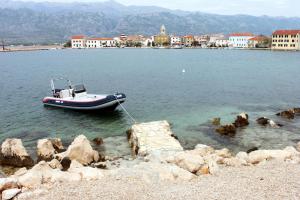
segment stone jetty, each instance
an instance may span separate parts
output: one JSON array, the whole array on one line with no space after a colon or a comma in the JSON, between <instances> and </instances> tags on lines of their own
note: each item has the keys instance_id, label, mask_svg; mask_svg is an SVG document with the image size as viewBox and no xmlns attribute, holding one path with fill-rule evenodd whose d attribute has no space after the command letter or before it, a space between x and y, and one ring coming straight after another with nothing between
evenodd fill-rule
<instances>
[{"instance_id":1,"label":"stone jetty","mask_svg":"<svg viewBox=\"0 0 300 200\"><path fill-rule=\"evenodd\" d=\"M175 137L171 130L170 124L166 121L155 121L157 122L142 123L133 125L131 129L128 132L128 136L129 142L132 148L133 153L140 156L145 156L150 154L153 152L170 152L183 151L183 148Z\"/></svg>"}]
</instances>

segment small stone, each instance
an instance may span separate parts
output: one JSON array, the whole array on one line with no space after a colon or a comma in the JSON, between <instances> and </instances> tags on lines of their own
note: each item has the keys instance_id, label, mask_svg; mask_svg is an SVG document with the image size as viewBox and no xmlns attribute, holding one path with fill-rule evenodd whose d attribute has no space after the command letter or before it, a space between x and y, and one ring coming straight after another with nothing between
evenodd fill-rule
<instances>
[{"instance_id":1,"label":"small stone","mask_svg":"<svg viewBox=\"0 0 300 200\"><path fill-rule=\"evenodd\" d=\"M212 124L216 126L219 126L221 123L221 118L213 118L212 120Z\"/></svg>"},{"instance_id":2,"label":"small stone","mask_svg":"<svg viewBox=\"0 0 300 200\"><path fill-rule=\"evenodd\" d=\"M58 169L62 170L63 168L62 164L56 159L51 160L49 163L48 161L49 166L53 169Z\"/></svg>"},{"instance_id":3,"label":"small stone","mask_svg":"<svg viewBox=\"0 0 300 200\"><path fill-rule=\"evenodd\" d=\"M98 137L97 137L93 139L93 141L97 146L98 144L98 146L103 144L104 143L102 138Z\"/></svg>"},{"instance_id":4,"label":"small stone","mask_svg":"<svg viewBox=\"0 0 300 200\"><path fill-rule=\"evenodd\" d=\"M72 161L71 161L69 157L65 157L61 160L60 164L61 162L62 167L62 171L67 171L69 168Z\"/></svg>"},{"instance_id":5,"label":"small stone","mask_svg":"<svg viewBox=\"0 0 300 200\"><path fill-rule=\"evenodd\" d=\"M2 200L9 200L11 199L21 192L21 189L16 188L12 189L4 190L2 193Z\"/></svg>"},{"instance_id":6,"label":"small stone","mask_svg":"<svg viewBox=\"0 0 300 200\"><path fill-rule=\"evenodd\" d=\"M97 163L93 163L93 167L102 169L106 169L107 167L107 163L105 162L99 162Z\"/></svg>"},{"instance_id":7,"label":"small stone","mask_svg":"<svg viewBox=\"0 0 300 200\"><path fill-rule=\"evenodd\" d=\"M251 153L251 152L259 150L258 149L258 147L253 147L249 149L248 148L247 153Z\"/></svg>"},{"instance_id":8,"label":"small stone","mask_svg":"<svg viewBox=\"0 0 300 200\"><path fill-rule=\"evenodd\" d=\"M198 171L196 175L200 176L198 175L204 175L209 174L209 167L206 163L205 165L203 165L199 171Z\"/></svg>"}]
</instances>

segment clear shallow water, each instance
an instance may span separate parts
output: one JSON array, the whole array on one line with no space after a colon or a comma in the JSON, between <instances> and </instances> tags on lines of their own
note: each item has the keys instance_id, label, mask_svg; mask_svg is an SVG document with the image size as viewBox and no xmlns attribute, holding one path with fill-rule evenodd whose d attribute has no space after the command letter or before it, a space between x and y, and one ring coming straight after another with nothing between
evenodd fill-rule
<instances>
[{"instance_id":1,"label":"clear shallow water","mask_svg":"<svg viewBox=\"0 0 300 200\"><path fill-rule=\"evenodd\" d=\"M83 81L90 93L104 93L123 92L128 96L127 101L124 105L133 116L140 122L166 119L172 123L173 131L178 135L181 142L186 148L192 148L195 144L202 143L219 147L226 147L236 151L245 150L254 146L265 148L278 148L293 144L300 139L300 118L292 121L285 121L274 115L278 111L292 107L300 107L300 52L280 52L237 50L214 50L196 49L176 50L134 49L99 49L95 50L67 50L24 52L4 53L0 54L0 140L10 137L17 137L22 138L27 147L33 152L37 139L45 137L60 137L68 144L77 134L85 134L91 139L97 136L105 138L106 145L101 149L107 153L119 155L130 153L125 138L125 132L131 125L131 121L120 108L115 112L109 115L86 114L59 109L44 108L41 101L43 97L50 94L49 81L51 77L67 76L76 83ZM237 114L244 111L250 115L251 125L246 129L241 130L235 137L222 137L212 131L207 125L207 121L214 117L221 117L223 122L232 122ZM255 119L262 116L266 116L287 125L281 129L275 129L263 128L256 125ZM187 71L182 74L182 68Z\"/></svg>"}]
</instances>

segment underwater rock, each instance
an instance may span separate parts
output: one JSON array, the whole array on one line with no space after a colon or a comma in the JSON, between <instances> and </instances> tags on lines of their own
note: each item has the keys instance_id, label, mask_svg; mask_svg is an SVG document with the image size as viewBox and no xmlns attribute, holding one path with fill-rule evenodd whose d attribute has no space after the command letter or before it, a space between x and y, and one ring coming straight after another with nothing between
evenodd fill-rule
<instances>
[{"instance_id":1,"label":"underwater rock","mask_svg":"<svg viewBox=\"0 0 300 200\"><path fill-rule=\"evenodd\" d=\"M280 116L287 119L294 119L295 117L295 113L294 109L289 109L291 110L283 111L282 112L275 114L278 116Z\"/></svg>"},{"instance_id":2,"label":"underwater rock","mask_svg":"<svg viewBox=\"0 0 300 200\"><path fill-rule=\"evenodd\" d=\"M236 126L233 124L226 124L228 125L223 125L217 128L216 131L217 132L222 135L232 135L236 134Z\"/></svg>"},{"instance_id":3,"label":"underwater rock","mask_svg":"<svg viewBox=\"0 0 300 200\"><path fill-rule=\"evenodd\" d=\"M232 124L234 124L236 128L248 126L249 124L249 120L248 122L249 117L248 114L244 113L242 113L238 115L234 123Z\"/></svg>"},{"instance_id":4,"label":"underwater rock","mask_svg":"<svg viewBox=\"0 0 300 200\"><path fill-rule=\"evenodd\" d=\"M269 125L270 126L273 128L278 128L284 126L280 124L278 124L272 120L269 119L265 117L261 117L256 120L258 124L265 126Z\"/></svg>"},{"instance_id":5,"label":"underwater rock","mask_svg":"<svg viewBox=\"0 0 300 200\"><path fill-rule=\"evenodd\" d=\"M295 108L293 109L295 114L300 114L300 108Z\"/></svg>"},{"instance_id":6,"label":"underwater rock","mask_svg":"<svg viewBox=\"0 0 300 200\"><path fill-rule=\"evenodd\" d=\"M27 152L22 143L21 139L14 139L16 138L10 139L8 138L3 142L1 146L0 159L0 164L2 165L6 165L18 167L30 167L34 165L34 162Z\"/></svg>"},{"instance_id":7,"label":"underwater rock","mask_svg":"<svg viewBox=\"0 0 300 200\"><path fill-rule=\"evenodd\" d=\"M98 146L103 144L104 143L102 138L98 137L97 137L93 139L93 141L97 146L98 144Z\"/></svg>"},{"instance_id":8,"label":"underwater rock","mask_svg":"<svg viewBox=\"0 0 300 200\"><path fill-rule=\"evenodd\" d=\"M212 124L216 126L222 125L221 124L221 118L213 118L212 120Z\"/></svg>"}]
</instances>

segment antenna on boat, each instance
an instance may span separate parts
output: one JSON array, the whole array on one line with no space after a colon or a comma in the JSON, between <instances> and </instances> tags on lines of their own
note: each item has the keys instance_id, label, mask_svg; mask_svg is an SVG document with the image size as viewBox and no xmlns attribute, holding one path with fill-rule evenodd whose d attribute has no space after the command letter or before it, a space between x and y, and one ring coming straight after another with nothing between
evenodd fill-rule
<instances>
[{"instance_id":1,"label":"antenna on boat","mask_svg":"<svg viewBox=\"0 0 300 200\"><path fill-rule=\"evenodd\" d=\"M51 79L50 83L51 81L51 87L53 95L55 94L55 88L53 79Z\"/></svg>"},{"instance_id":2,"label":"antenna on boat","mask_svg":"<svg viewBox=\"0 0 300 200\"><path fill-rule=\"evenodd\" d=\"M1 41L2 50L5 51L5 44L3 38Z\"/></svg>"}]
</instances>

